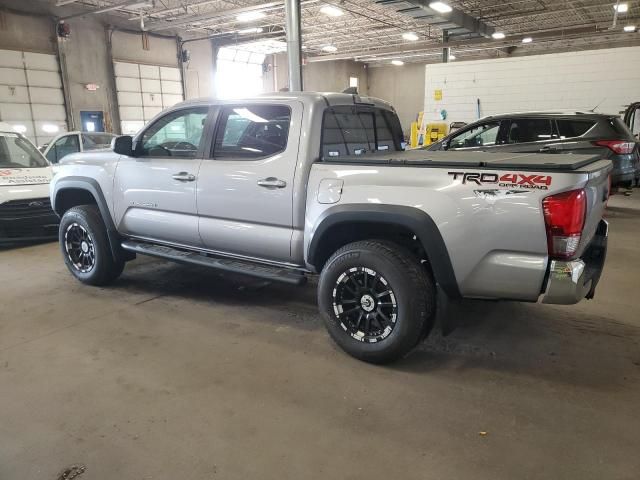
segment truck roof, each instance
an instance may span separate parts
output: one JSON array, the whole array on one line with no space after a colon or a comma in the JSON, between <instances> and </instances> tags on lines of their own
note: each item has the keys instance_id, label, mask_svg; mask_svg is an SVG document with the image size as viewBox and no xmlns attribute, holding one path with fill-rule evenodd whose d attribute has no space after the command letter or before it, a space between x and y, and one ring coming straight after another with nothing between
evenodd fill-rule
<instances>
[{"instance_id":1,"label":"truck roof","mask_svg":"<svg viewBox=\"0 0 640 480\"><path fill-rule=\"evenodd\" d=\"M231 99L219 99L208 97L188 100L175 105L171 108L180 108L192 105L214 105L241 104L255 102L286 100L297 99L306 104L323 103L329 106L340 105L352 105L356 104L367 105L371 105L393 111L396 111L390 103L378 98L353 94L332 92L305 92L276 92L241 98Z\"/></svg>"}]
</instances>

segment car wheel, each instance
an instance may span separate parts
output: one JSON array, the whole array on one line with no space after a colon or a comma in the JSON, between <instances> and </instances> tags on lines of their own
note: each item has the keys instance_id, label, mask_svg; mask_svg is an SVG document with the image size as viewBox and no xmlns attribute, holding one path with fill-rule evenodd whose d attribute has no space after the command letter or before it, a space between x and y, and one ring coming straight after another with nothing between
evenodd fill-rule
<instances>
[{"instance_id":1,"label":"car wheel","mask_svg":"<svg viewBox=\"0 0 640 480\"><path fill-rule=\"evenodd\" d=\"M403 357L410 351L428 334L434 320L436 305L436 291L431 275L415 256L402 246L386 241L359 241L344 246L331 256L321 273L318 286L318 299L320 311L330 335L343 350L361 360L379 364L391 362Z\"/></svg>"},{"instance_id":2,"label":"car wheel","mask_svg":"<svg viewBox=\"0 0 640 480\"><path fill-rule=\"evenodd\" d=\"M114 281L122 272L124 268L124 262L114 260L108 239L106 228L97 207L93 205L84 205L71 208L62 217L59 229L59 241L63 257L66 265L69 270L77 279L86 284L98 286L106 285Z\"/></svg>"}]
</instances>

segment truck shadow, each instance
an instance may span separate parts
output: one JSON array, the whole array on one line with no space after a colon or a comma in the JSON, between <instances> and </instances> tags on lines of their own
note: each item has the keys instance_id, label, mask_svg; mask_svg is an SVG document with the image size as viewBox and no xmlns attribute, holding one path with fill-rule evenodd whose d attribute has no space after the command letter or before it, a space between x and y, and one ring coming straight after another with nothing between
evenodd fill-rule
<instances>
[{"instance_id":1,"label":"truck shadow","mask_svg":"<svg viewBox=\"0 0 640 480\"><path fill-rule=\"evenodd\" d=\"M640 376L640 328L620 322L612 318L586 313L571 307L505 302L463 301L448 309L447 317L456 319L457 327L448 337L443 337L437 325L428 339L406 358L392 365L381 368L420 374L444 370L454 373L486 370L535 377L548 381L614 391L628 382L628 378ZM112 288L172 299L184 299L205 304L252 308L259 307L265 312L259 321L326 334L316 306L316 284L313 280L304 287L294 287L242 276L216 272L204 268L185 266L149 259L141 259L129 265L123 276Z\"/></svg>"}]
</instances>

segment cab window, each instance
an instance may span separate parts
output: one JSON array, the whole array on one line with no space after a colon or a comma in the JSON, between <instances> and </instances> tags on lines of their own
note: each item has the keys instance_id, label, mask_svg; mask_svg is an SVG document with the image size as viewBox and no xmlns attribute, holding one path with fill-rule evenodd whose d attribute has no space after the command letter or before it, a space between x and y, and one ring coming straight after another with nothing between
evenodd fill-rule
<instances>
[{"instance_id":1,"label":"cab window","mask_svg":"<svg viewBox=\"0 0 640 480\"><path fill-rule=\"evenodd\" d=\"M41 153L27 140L17 134L9 133L4 133L0 135L0 168L36 168L45 167L48 165Z\"/></svg>"},{"instance_id":2,"label":"cab window","mask_svg":"<svg viewBox=\"0 0 640 480\"><path fill-rule=\"evenodd\" d=\"M278 154L286 150L291 119L291 109L284 105L244 105L240 106L229 106L222 109L220 115L213 150L213 158L258 159Z\"/></svg>"},{"instance_id":3,"label":"cab window","mask_svg":"<svg viewBox=\"0 0 640 480\"><path fill-rule=\"evenodd\" d=\"M498 136L500 129L500 122L496 121L478 125L462 132L452 138L449 144L449 149L469 148L473 148L496 145L498 141Z\"/></svg>"},{"instance_id":4,"label":"cab window","mask_svg":"<svg viewBox=\"0 0 640 480\"><path fill-rule=\"evenodd\" d=\"M208 112L208 107L197 107L172 112L160 118L143 133L139 145L136 149L136 157L161 157L196 158L203 139L203 132Z\"/></svg>"},{"instance_id":5,"label":"cab window","mask_svg":"<svg viewBox=\"0 0 640 480\"><path fill-rule=\"evenodd\" d=\"M49 150L46 156L51 163L57 163L67 155L72 153L76 153L80 151L78 136L77 134L73 134L60 137Z\"/></svg>"}]
</instances>

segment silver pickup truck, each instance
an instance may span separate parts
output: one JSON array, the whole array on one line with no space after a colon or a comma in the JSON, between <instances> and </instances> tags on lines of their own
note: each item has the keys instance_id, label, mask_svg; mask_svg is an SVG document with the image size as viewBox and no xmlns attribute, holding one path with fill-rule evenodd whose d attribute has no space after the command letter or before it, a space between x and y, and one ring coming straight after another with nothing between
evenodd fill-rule
<instances>
[{"instance_id":1,"label":"silver pickup truck","mask_svg":"<svg viewBox=\"0 0 640 480\"><path fill-rule=\"evenodd\" d=\"M288 93L234 101L203 100L184 102L157 116L135 138L124 136L114 140L114 151L78 154L66 156L50 187L52 207L61 218L59 238L64 261L75 278L90 285L104 285L118 278L126 262L142 254L300 285L309 275L318 274L318 305L330 334L346 352L363 360L382 364L404 356L430 332L439 299L475 298L570 304L592 297L605 260L608 224L602 219L609 192L610 162L592 156L405 151L399 121L391 105L376 99L346 94Z\"/></svg>"}]
</instances>

